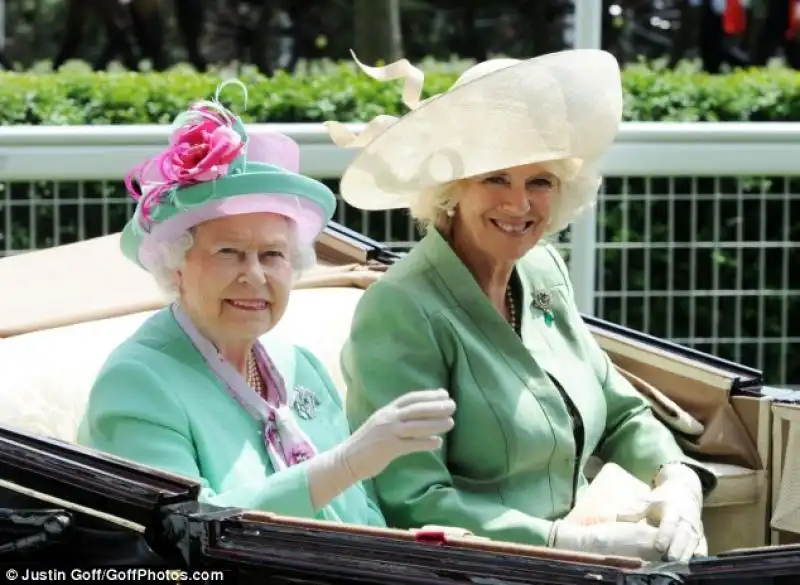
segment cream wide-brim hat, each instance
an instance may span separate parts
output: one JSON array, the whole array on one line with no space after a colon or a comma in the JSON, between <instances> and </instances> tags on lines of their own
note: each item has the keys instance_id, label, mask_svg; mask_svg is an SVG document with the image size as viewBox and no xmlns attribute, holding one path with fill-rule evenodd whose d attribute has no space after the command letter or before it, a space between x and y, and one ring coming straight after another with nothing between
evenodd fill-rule
<instances>
[{"instance_id":1,"label":"cream wide-brim hat","mask_svg":"<svg viewBox=\"0 0 800 585\"><path fill-rule=\"evenodd\" d=\"M561 187L548 232L560 231L585 208L595 202L600 183L598 161L612 144L622 120L623 100L620 69L616 59L606 51L588 49L562 51L526 60L494 59L477 64L464 72L447 92L419 101L424 74L404 59L381 68L364 66L353 56L361 69L379 82L404 78L403 102L412 110L402 117L377 116L358 137L339 122L325 122L333 142L342 147L361 149L341 177L340 190L343 200L360 209L375 210L412 207L415 199L453 181L520 165L557 162Z\"/></svg>"}]
</instances>

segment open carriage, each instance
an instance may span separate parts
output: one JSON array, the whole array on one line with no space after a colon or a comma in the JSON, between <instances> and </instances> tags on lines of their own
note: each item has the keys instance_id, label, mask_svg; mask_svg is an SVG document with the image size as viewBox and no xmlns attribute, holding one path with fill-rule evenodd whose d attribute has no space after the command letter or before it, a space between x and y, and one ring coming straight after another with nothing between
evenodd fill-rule
<instances>
[{"instance_id":1,"label":"open carriage","mask_svg":"<svg viewBox=\"0 0 800 585\"><path fill-rule=\"evenodd\" d=\"M335 525L239 509L224 509L197 503L198 483L75 445L74 437L92 382L109 352L164 303L150 277L119 254L118 234L0 260L0 493L0 564L21 570L25 563L45 568L91 566L227 569L229 576L273 583L581 583L773 583L800 573L800 520L800 487L800 438L800 413L790 404L793 393L763 387L761 373L587 316L591 330L617 366L672 427L687 453L710 464L720 480L705 504L704 521L711 556L685 565L647 565L636 559L604 557L490 541L436 530L402 531ZM295 286L286 315L272 333L310 348L326 365L342 393L346 391L339 368L339 352L363 288L398 257L380 244L332 223L317 242L318 266ZM611 491L625 491L612 483Z\"/></svg>"}]
</instances>

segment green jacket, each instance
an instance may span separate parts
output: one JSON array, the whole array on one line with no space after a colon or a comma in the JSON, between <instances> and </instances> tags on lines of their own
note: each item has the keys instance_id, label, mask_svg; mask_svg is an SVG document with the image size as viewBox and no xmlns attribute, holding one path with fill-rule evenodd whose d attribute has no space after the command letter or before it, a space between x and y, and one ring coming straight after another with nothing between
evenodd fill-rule
<instances>
[{"instance_id":1,"label":"green jacket","mask_svg":"<svg viewBox=\"0 0 800 585\"><path fill-rule=\"evenodd\" d=\"M167 307L153 315L128 339L112 352L93 386L78 434L78 443L160 469L198 480L203 484L199 500L222 506L240 507L291 516L366 525L386 526L383 517L360 483L342 493L322 510L315 510L310 499L306 464L300 463L276 474L265 448L262 424L254 418L229 394ZM326 450L348 438L349 430L339 395L323 364L307 350L283 343L267 334L260 340L289 387L304 386L314 392L320 400L316 416L308 420L297 417L298 423L320 452Z\"/></svg>"},{"instance_id":2,"label":"green jacket","mask_svg":"<svg viewBox=\"0 0 800 585\"><path fill-rule=\"evenodd\" d=\"M377 409L413 389L447 388L456 402L455 426L439 451L407 455L395 461L373 481L377 496L388 525L402 529L428 524L457 526L492 539L546 546L553 521L567 515L579 491L588 485L582 469L591 455L616 463L649 484L663 463L687 460L668 429L652 415L649 405L614 368L585 325L576 308L566 267L557 250L541 242L516 264L522 323L520 338L488 301L472 276L439 233L433 229L415 248L366 291L356 308L349 340L343 349L341 363L348 386L346 410L353 432ZM572 419L560 392L565 391L575 406L584 430L584 447L577 452ZM533 293L549 290L554 321L548 326L541 310L533 305Z\"/></svg>"}]
</instances>

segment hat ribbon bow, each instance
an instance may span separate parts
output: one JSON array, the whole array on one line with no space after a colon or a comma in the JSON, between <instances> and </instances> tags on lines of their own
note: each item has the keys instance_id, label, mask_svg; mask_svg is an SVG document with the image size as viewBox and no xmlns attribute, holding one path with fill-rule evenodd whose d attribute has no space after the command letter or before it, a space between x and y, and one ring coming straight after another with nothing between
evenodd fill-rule
<instances>
[{"instance_id":1,"label":"hat ribbon bow","mask_svg":"<svg viewBox=\"0 0 800 585\"><path fill-rule=\"evenodd\" d=\"M199 100L177 116L170 127L171 135L166 149L132 169L124 179L124 183L130 196L138 203L142 228L149 232L152 227L152 215L154 208L167 198L178 207L177 189L205 182L212 182L226 175L230 165L247 149L247 137L236 130L237 117L221 103L219 96L222 89L229 84L238 85L244 94L245 109L247 102L247 88L236 78L226 80L218 86L213 101ZM134 180L140 185L138 191L133 185Z\"/></svg>"},{"instance_id":2,"label":"hat ribbon bow","mask_svg":"<svg viewBox=\"0 0 800 585\"><path fill-rule=\"evenodd\" d=\"M352 50L351 55L361 70L375 80L383 82L399 79L404 79L402 94L402 102L412 110L429 100L420 100L424 81L424 75L422 71L414 66L405 58L394 62L382 67L370 67L360 62ZM338 146L344 148L360 148L366 145L398 121L399 117L387 115L378 115L368 123L366 127L359 135L355 135L344 124L334 121L323 122L333 142Z\"/></svg>"}]
</instances>

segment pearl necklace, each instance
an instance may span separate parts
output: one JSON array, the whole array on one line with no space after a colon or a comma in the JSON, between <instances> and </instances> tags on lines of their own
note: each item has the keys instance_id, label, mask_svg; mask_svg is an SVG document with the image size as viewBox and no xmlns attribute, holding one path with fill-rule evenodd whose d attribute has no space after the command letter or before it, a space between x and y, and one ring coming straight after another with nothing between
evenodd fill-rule
<instances>
[{"instance_id":1,"label":"pearl necklace","mask_svg":"<svg viewBox=\"0 0 800 585\"><path fill-rule=\"evenodd\" d=\"M265 390L262 378L259 372L254 353L251 351L248 356L246 364L247 374L246 378L248 385L260 395L263 397L265 393L264 390Z\"/></svg>"},{"instance_id":2,"label":"pearl necklace","mask_svg":"<svg viewBox=\"0 0 800 585\"><path fill-rule=\"evenodd\" d=\"M512 328L516 331L517 327L517 318L516 309L511 288L510 285L506 290L506 299L509 316L508 317L508 321Z\"/></svg>"}]
</instances>

